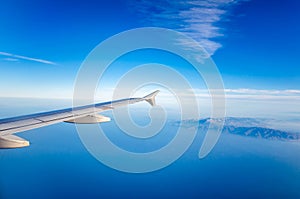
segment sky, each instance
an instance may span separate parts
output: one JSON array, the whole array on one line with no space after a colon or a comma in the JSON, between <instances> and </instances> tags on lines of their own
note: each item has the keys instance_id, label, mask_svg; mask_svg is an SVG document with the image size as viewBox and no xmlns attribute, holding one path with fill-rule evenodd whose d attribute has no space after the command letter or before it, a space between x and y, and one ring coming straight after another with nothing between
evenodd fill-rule
<instances>
[{"instance_id":1,"label":"sky","mask_svg":"<svg viewBox=\"0 0 300 199\"><path fill-rule=\"evenodd\" d=\"M0 8L0 83L1 97L21 97L60 98L71 97L77 72L83 60L99 43L116 34L129 29L152 26L168 28L182 32L199 42L209 54L217 66L221 73L227 93L242 96L255 95L276 97L281 96L299 99L300 84L300 63L298 59L300 50L300 28L298 24L300 2L296 0L275 0L271 1L249 0L168 1L164 0L158 1L143 0L139 1L129 0L95 1L91 0L83 1L44 1L30 0L26 1L10 0L2 0ZM133 62L144 61L142 52Z\"/></svg>"},{"instance_id":2,"label":"sky","mask_svg":"<svg viewBox=\"0 0 300 199\"><path fill-rule=\"evenodd\" d=\"M118 33L135 28L148 27L161 27L179 31L193 38L205 49L220 71L224 82L226 97L226 116L276 118L273 122L285 129L299 129L300 103L300 63L298 59L300 50L299 1L293 0L117 0L1 0L0 5L0 118L12 117L35 112L49 111L71 105L69 100L73 95L74 82L81 65L90 52L101 42ZM274 188L274 182L280 188L271 194L279 192L285 188L282 184L288 185L292 192L297 190L299 171L296 144L274 142L244 141L239 138L222 136L223 141L217 144L215 153L220 156L208 156L208 163L186 156L189 161L198 162L193 169L189 163L187 173L183 172L186 165L181 163L160 172L150 174L148 180L144 180L146 176L125 176L98 164L91 156L79 157L77 151L83 149L82 145L73 145L79 138L74 136L73 125L63 126L59 124L42 129L47 133L42 136L38 133L32 133L33 137L25 132L24 137L30 138L33 144L28 149L37 150L37 154L23 155L29 151L12 150L1 158L8 160L0 162L4 172L2 180L11 174L15 176L28 175L32 180L25 184L11 176L0 185L12 193L39 194L51 189L52 195L55 188L61 196L75 189L75 194L86 188L81 184L86 184L90 194L98 193L100 184L108 191L127 180L126 185L122 184L119 194L126 194L129 186L140 187L142 191L138 192L144 195L143 189L150 190L155 194L155 185L159 177L164 186L159 186L159 192L163 190L174 194L174 183L182 190L181 184L186 184L190 193L194 195L193 188L199 193L209 187L215 189L214 182L227 192L238 184L245 188L247 184L254 185L256 179L265 180L262 186L251 186L251 192L259 190L268 191ZM149 50L130 53L116 61L100 83L109 92L119 78L131 67L142 64L155 62L170 65L191 81L199 100L200 117L209 117L211 103L207 91L203 86L203 82L185 61L169 53L147 49ZM162 92L157 97L157 103L163 107L170 105L173 98L169 98L168 93ZM41 139L52 140L51 150L58 150L49 153L49 144L37 144ZM147 104L142 103L132 107L140 110L139 114L145 114L140 108L151 109ZM180 177L184 183L173 182L172 173ZM223 160L225 170L220 170L219 164L215 160ZM195 142L192 150L199 151L200 142ZM117 138L120 134L118 128L111 136ZM23 170L17 169L12 172L19 164L22 160ZM114 123L108 123L104 125L109 131ZM78 173L82 183L76 187ZM64 136L62 127L70 128ZM146 87L146 92L151 93L154 88ZM234 179L225 183L219 179ZM12 153L17 155L17 159L11 158ZM17 97L35 98L37 99L21 99ZM189 174L195 174L194 170L198 172L189 179ZM27 191L34 186L36 191ZM64 139L52 138L58 135ZM237 183L234 176L243 183ZM100 166L105 170L99 172ZM208 186L199 187L201 183ZM191 185L192 180L198 183ZM227 158L228 153L233 159ZM21 188L17 193L16 187ZM67 183L70 178L73 182ZM43 175L30 175L39 173ZM67 159L65 154L70 155Z\"/></svg>"}]
</instances>

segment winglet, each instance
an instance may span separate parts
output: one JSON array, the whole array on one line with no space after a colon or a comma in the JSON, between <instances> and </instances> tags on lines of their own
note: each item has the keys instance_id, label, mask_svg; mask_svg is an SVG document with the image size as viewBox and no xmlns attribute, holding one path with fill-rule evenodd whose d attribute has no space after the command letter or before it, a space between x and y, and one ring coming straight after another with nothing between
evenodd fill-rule
<instances>
[{"instance_id":1,"label":"winglet","mask_svg":"<svg viewBox=\"0 0 300 199\"><path fill-rule=\"evenodd\" d=\"M155 100L156 95L161 91L157 90L155 91L150 94L143 97L144 100L148 102L151 106L155 106L156 105Z\"/></svg>"}]
</instances>

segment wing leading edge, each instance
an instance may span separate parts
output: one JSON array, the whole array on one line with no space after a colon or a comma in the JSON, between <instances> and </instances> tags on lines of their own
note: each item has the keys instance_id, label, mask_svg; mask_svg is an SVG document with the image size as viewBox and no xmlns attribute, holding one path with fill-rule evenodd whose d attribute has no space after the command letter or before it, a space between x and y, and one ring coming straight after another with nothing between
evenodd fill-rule
<instances>
[{"instance_id":1,"label":"wing leading edge","mask_svg":"<svg viewBox=\"0 0 300 199\"><path fill-rule=\"evenodd\" d=\"M120 106L124 106L135 103L139 102L144 101L148 102L151 106L155 106L155 98L159 91L157 90L148 95L141 98L130 98L100 103L84 106L53 111L34 114L21 116L10 118L0 120L0 148L16 148L28 146L31 144L22 138L16 136L12 134L54 124L62 122L77 123L83 124L107 122L110 121L110 118L97 114L97 113L113 109Z\"/></svg>"}]
</instances>

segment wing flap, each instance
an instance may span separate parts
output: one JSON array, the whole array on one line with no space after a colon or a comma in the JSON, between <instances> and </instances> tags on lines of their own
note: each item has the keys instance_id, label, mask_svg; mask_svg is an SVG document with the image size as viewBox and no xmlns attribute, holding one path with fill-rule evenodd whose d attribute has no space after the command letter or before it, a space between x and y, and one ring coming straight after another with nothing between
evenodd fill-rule
<instances>
[{"instance_id":1,"label":"wing flap","mask_svg":"<svg viewBox=\"0 0 300 199\"><path fill-rule=\"evenodd\" d=\"M33 118L31 119L27 119L16 121L9 122L1 124L0 127L0 131L11 129L22 126L31 125L37 124L42 122L38 120L37 120Z\"/></svg>"},{"instance_id":2,"label":"wing flap","mask_svg":"<svg viewBox=\"0 0 300 199\"><path fill-rule=\"evenodd\" d=\"M73 113L71 112L64 112L66 113L61 113L53 115L43 116L39 117L35 117L34 119L39 120L43 122L47 122L56 120L60 120L61 119L73 117Z\"/></svg>"}]
</instances>

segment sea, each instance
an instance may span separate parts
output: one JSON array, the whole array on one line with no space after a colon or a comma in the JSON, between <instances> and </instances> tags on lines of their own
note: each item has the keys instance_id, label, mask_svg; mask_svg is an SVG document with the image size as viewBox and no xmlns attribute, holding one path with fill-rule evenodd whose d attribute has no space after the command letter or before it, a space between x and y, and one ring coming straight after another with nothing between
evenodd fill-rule
<instances>
[{"instance_id":1,"label":"sea","mask_svg":"<svg viewBox=\"0 0 300 199\"><path fill-rule=\"evenodd\" d=\"M35 198L90 198L181 198L226 198L230 199L239 198L279 198L300 199L300 143L296 141L292 142L254 138L229 134L222 134L212 151L205 157L200 159L198 155L205 133L198 130L194 140L188 149L176 161L158 170L144 173L129 173L112 168L94 157L82 142L74 124L66 123L61 123L16 134L30 141L31 145L25 148L0 150L0 199ZM127 135L122 135L122 130L118 128L112 113L109 111L102 114L113 118L111 122L101 123L100 126L105 130L107 137L119 146L133 152L143 153L147 151L156 150L171 141L175 134L178 127L174 126L174 117L168 119L162 131L162 136L157 136L154 140L140 139L135 139ZM0 119L19 115L64 108L71 104L68 100L57 100L10 98L0 98ZM150 119L145 114L145 117L140 116L135 120L142 124ZM111 158L123 158L115 156Z\"/></svg>"}]
</instances>

